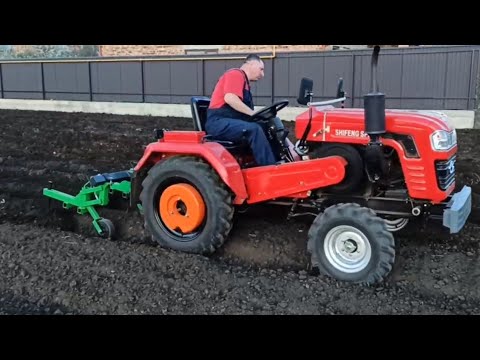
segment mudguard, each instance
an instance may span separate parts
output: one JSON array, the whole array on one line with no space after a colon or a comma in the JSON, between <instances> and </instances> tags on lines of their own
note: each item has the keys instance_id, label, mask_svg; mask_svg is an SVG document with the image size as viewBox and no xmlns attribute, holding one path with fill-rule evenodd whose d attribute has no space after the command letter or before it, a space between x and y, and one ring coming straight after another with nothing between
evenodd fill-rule
<instances>
[{"instance_id":1,"label":"mudguard","mask_svg":"<svg viewBox=\"0 0 480 360\"><path fill-rule=\"evenodd\" d=\"M181 131L166 131L163 138L157 142L149 144L146 148L142 157L133 170L137 173L146 167L150 167L165 157L174 155L197 156L201 157L213 167L220 177L235 195L234 204L241 204L246 200L248 196L240 166L236 160L229 151L219 144L214 142L203 142L205 132Z\"/></svg>"}]
</instances>

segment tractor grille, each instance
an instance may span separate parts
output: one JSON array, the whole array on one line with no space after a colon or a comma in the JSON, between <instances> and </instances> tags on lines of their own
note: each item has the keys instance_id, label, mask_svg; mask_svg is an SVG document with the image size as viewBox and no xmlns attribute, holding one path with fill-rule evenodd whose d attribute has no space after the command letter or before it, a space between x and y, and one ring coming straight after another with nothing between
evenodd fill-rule
<instances>
[{"instance_id":1,"label":"tractor grille","mask_svg":"<svg viewBox=\"0 0 480 360\"><path fill-rule=\"evenodd\" d=\"M437 184L441 190L446 190L455 180L455 172L456 154L453 157L446 161L436 161L435 166L436 164L436 168Z\"/></svg>"}]
</instances>

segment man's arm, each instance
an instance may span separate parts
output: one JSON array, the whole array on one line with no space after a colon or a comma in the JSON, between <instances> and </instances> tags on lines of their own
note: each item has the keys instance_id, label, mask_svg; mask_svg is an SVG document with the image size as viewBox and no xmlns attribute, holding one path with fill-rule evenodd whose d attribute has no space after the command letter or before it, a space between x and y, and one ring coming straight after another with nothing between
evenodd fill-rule
<instances>
[{"instance_id":1,"label":"man's arm","mask_svg":"<svg viewBox=\"0 0 480 360\"><path fill-rule=\"evenodd\" d=\"M247 106L243 102L238 96L232 93L226 93L224 97L224 101L229 105L236 110L240 112L249 115L251 115L255 112Z\"/></svg>"}]
</instances>

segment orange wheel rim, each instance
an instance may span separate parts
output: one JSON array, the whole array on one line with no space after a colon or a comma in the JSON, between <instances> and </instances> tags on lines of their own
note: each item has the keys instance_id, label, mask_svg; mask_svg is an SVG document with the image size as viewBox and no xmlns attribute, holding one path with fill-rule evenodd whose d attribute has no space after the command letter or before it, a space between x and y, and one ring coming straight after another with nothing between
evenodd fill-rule
<instances>
[{"instance_id":1,"label":"orange wheel rim","mask_svg":"<svg viewBox=\"0 0 480 360\"><path fill-rule=\"evenodd\" d=\"M171 230L176 231L180 230L184 234L190 233L197 229L203 221L205 217L205 204L201 195L193 186L183 183L179 183L168 187L162 194L159 201L159 213L162 220L167 227Z\"/></svg>"}]
</instances>

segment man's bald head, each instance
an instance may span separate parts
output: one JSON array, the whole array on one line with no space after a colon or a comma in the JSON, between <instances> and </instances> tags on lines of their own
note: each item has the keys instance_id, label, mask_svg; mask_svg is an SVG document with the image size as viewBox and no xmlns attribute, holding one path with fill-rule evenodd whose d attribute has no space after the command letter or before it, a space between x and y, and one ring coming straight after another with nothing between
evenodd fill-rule
<instances>
[{"instance_id":1,"label":"man's bald head","mask_svg":"<svg viewBox=\"0 0 480 360\"><path fill-rule=\"evenodd\" d=\"M249 80L250 81L255 81L259 80L264 77L264 64L260 57L258 55L254 54L249 54L246 58L244 63L241 68L246 73Z\"/></svg>"}]
</instances>

